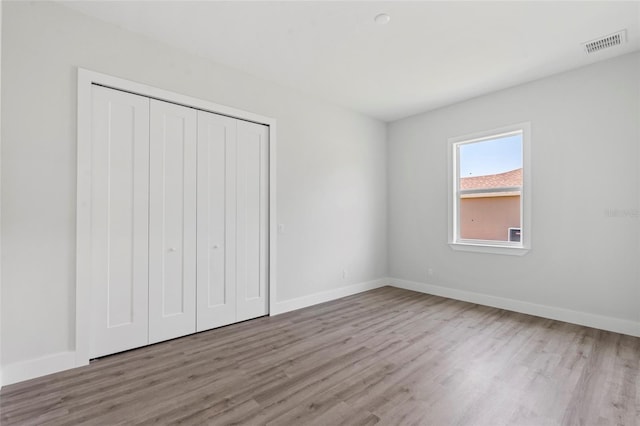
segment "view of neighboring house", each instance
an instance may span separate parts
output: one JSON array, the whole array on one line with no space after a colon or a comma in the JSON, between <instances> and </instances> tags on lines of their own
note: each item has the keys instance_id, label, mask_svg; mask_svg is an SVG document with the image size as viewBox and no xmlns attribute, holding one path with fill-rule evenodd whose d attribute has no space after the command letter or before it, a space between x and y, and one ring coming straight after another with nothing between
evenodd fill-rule
<instances>
[{"instance_id":1,"label":"view of neighboring house","mask_svg":"<svg viewBox=\"0 0 640 426\"><path fill-rule=\"evenodd\" d=\"M460 191L472 190L476 192L462 194L460 202L460 237L464 239L494 240L507 241L520 241L520 199L522 183L522 167L504 173L480 176L460 178Z\"/></svg>"}]
</instances>

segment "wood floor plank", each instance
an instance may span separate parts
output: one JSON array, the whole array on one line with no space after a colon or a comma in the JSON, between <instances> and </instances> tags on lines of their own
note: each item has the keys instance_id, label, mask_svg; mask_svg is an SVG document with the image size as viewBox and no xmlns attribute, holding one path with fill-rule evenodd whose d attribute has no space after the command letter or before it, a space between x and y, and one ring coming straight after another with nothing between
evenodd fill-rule
<instances>
[{"instance_id":1,"label":"wood floor plank","mask_svg":"<svg viewBox=\"0 0 640 426\"><path fill-rule=\"evenodd\" d=\"M1 425L231 424L310 425L534 425L640 425L640 338L633 337L390 287L386 287L273 317L265 317L94 360L88 366L4 387L0 392L0 421Z\"/></svg>"}]
</instances>

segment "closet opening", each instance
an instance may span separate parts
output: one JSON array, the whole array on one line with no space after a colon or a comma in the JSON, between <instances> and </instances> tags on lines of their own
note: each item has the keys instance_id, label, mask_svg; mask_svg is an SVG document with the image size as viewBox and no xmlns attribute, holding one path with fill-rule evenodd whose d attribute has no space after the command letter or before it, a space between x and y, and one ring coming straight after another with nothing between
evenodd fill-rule
<instances>
[{"instance_id":1,"label":"closet opening","mask_svg":"<svg viewBox=\"0 0 640 426\"><path fill-rule=\"evenodd\" d=\"M275 120L262 116L86 70L78 69L78 188L76 320L76 366L85 365L91 359L269 314L275 295Z\"/></svg>"}]
</instances>

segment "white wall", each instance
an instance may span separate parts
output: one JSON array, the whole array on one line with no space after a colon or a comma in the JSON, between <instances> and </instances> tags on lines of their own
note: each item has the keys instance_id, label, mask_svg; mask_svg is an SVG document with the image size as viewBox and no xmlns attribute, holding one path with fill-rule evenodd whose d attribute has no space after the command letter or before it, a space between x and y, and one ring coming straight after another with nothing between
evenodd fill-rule
<instances>
[{"instance_id":1,"label":"white wall","mask_svg":"<svg viewBox=\"0 0 640 426\"><path fill-rule=\"evenodd\" d=\"M1 279L2 273L2 236L1 223L2 209L1 196L0 198L0 331L2 330L2 283ZM3 1L0 0L0 101L2 99L1 80L2 58L2 17ZM2 192L1 178L2 172L2 141L1 137L2 133L1 119L2 111L0 102L0 195ZM0 332L0 386L3 382L2 375L2 333Z\"/></svg>"},{"instance_id":2,"label":"white wall","mask_svg":"<svg viewBox=\"0 0 640 426\"><path fill-rule=\"evenodd\" d=\"M2 253L0 319L1 365L5 367L54 356L74 349L75 314L76 66L83 67L278 119L278 221L286 226L278 241L278 301L289 307L347 285L376 279L387 275L387 244L389 248L389 275L413 282L435 284L446 290L481 294L640 323L638 184L640 121L640 54L629 55L389 124L387 141L383 123L243 74L47 2L12 2L3 4L1 121ZM531 121L533 156L533 250L523 258L451 251L447 245L446 142L448 137L524 121ZM618 209L618 216L606 216L610 209Z\"/></svg>"},{"instance_id":3,"label":"white wall","mask_svg":"<svg viewBox=\"0 0 640 426\"><path fill-rule=\"evenodd\" d=\"M10 2L4 6L3 86L2 135L2 219L3 241L2 296L2 362L4 366L69 351L74 349L76 156L76 66L86 68L278 119L277 186L278 222L285 225L284 233L278 236L278 302L298 298L386 276L386 136L384 123L263 81L71 11L54 3L37 2L29 3ZM348 279L342 279L342 269L348 268Z\"/></svg>"},{"instance_id":4,"label":"white wall","mask_svg":"<svg viewBox=\"0 0 640 426\"><path fill-rule=\"evenodd\" d=\"M388 127L389 227L389 268L391 276L418 284L427 283L442 294L481 295L476 300L496 300L484 296L510 299L511 306L536 306L540 313L574 311L565 318L596 318L629 327L630 332L640 333L639 217L640 53L635 53L477 98L448 107L394 122ZM525 121L531 121L532 137L533 209L532 251L522 257L452 251L447 243L447 138ZM428 276L428 268L433 268L435 274ZM606 212L617 209L612 216Z\"/></svg>"}]
</instances>

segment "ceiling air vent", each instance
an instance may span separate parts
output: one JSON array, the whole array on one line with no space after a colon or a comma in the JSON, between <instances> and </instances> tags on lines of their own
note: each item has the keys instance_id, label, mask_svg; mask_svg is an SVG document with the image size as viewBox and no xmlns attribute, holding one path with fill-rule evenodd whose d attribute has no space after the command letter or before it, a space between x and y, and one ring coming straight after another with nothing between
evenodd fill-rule
<instances>
[{"instance_id":1,"label":"ceiling air vent","mask_svg":"<svg viewBox=\"0 0 640 426\"><path fill-rule=\"evenodd\" d=\"M612 47L623 44L626 40L626 30L621 30L621 31L587 42L583 44L585 48L586 53L592 53L600 51L604 49Z\"/></svg>"}]
</instances>

